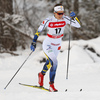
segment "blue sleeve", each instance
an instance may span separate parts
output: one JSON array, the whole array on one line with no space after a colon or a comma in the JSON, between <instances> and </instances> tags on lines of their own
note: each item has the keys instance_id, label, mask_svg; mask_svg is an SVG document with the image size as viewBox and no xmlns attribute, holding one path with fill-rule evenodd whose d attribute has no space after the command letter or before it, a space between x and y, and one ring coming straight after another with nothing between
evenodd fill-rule
<instances>
[{"instance_id":1,"label":"blue sleeve","mask_svg":"<svg viewBox=\"0 0 100 100\"><path fill-rule=\"evenodd\" d=\"M33 42L36 42L40 33L41 32L36 32L33 39Z\"/></svg>"}]
</instances>

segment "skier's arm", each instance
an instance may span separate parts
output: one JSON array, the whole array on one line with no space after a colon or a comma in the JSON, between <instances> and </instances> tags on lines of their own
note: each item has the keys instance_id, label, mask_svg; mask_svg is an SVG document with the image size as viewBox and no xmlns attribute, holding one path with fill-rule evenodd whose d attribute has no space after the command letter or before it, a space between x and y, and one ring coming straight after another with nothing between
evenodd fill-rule
<instances>
[{"instance_id":1,"label":"skier's arm","mask_svg":"<svg viewBox=\"0 0 100 100\"><path fill-rule=\"evenodd\" d=\"M32 42L30 47L32 51L34 51L36 47L36 42L40 34L40 32L42 32L47 26L49 20L47 19L42 22L34 36L33 41L34 42Z\"/></svg>"},{"instance_id":2,"label":"skier's arm","mask_svg":"<svg viewBox=\"0 0 100 100\"><path fill-rule=\"evenodd\" d=\"M33 41L34 42L36 42L41 32L47 27L49 19L48 18L46 19L42 22L34 36Z\"/></svg>"},{"instance_id":3,"label":"skier's arm","mask_svg":"<svg viewBox=\"0 0 100 100\"><path fill-rule=\"evenodd\" d=\"M40 32L37 31L34 36L33 41L34 42L32 42L30 47L32 51L35 51L36 46L36 42L40 33Z\"/></svg>"},{"instance_id":4,"label":"skier's arm","mask_svg":"<svg viewBox=\"0 0 100 100\"><path fill-rule=\"evenodd\" d=\"M79 28L81 27L80 22L76 16L75 18L71 20L71 26L73 26ZM69 24L70 24L70 23L69 22Z\"/></svg>"},{"instance_id":5,"label":"skier's arm","mask_svg":"<svg viewBox=\"0 0 100 100\"><path fill-rule=\"evenodd\" d=\"M75 13L70 13L70 17L66 16L64 18L66 19L66 23L70 25L70 23L72 27L73 26L79 28L81 27L80 22L76 16L75 17Z\"/></svg>"}]
</instances>

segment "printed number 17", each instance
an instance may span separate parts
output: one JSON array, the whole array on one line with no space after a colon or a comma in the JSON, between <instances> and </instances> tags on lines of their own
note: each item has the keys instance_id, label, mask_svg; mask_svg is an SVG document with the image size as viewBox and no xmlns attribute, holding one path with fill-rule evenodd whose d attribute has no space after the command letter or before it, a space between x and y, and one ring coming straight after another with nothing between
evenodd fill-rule
<instances>
[{"instance_id":1,"label":"printed number 17","mask_svg":"<svg viewBox=\"0 0 100 100\"><path fill-rule=\"evenodd\" d=\"M56 35L57 33L60 34L61 30L61 28L57 28L55 29L56 31Z\"/></svg>"}]
</instances>

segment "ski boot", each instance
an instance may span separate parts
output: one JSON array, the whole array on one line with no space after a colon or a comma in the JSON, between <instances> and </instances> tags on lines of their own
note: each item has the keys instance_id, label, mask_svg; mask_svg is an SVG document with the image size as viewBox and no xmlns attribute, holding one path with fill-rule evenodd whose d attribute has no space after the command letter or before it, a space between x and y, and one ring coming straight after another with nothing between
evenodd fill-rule
<instances>
[{"instance_id":1,"label":"ski boot","mask_svg":"<svg viewBox=\"0 0 100 100\"><path fill-rule=\"evenodd\" d=\"M49 82L50 85L49 90L51 92L59 92L57 91L59 90L55 89L54 84L53 82Z\"/></svg>"},{"instance_id":2,"label":"ski boot","mask_svg":"<svg viewBox=\"0 0 100 100\"><path fill-rule=\"evenodd\" d=\"M43 85L44 76L41 72L39 73L38 74L38 82L41 88Z\"/></svg>"}]
</instances>

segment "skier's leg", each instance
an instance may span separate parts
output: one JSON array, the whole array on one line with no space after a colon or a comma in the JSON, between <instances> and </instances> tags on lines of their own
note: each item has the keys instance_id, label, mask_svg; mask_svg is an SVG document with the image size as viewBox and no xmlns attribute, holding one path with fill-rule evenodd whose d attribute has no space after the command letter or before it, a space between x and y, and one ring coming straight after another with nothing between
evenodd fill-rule
<instances>
[{"instance_id":1,"label":"skier's leg","mask_svg":"<svg viewBox=\"0 0 100 100\"><path fill-rule=\"evenodd\" d=\"M47 58L47 60L41 72L44 76L49 69L50 69L50 82L54 82L54 79L55 79L56 70L58 63L57 59L55 55L54 52L52 52L49 55L49 57L45 54ZM50 68L51 68L51 69Z\"/></svg>"},{"instance_id":2,"label":"skier's leg","mask_svg":"<svg viewBox=\"0 0 100 100\"><path fill-rule=\"evenodd\" d=\"M57 65L58 63L56 58L54 56L53 60L53 64L50 70L50 80L49 85L50 83L49 91L52 92L56 92L59 91L55 88L54 84L54 81L56 73Z\"/></svg>"},{"instance_id":3,"label":"skier's leg","mask_svg":"<svg viewBox=\"0 0 100 100\"><path fill-rule=\"evenodd\" d=\"M50 71L50 82L54 83L55 75L56 75L56 71L58 63L58 62L55 56L52 58L53 63L51 68Z\"/></svg>"},{"instance_id":4,"label":"skier's leg","mask_svg":"<svg viewBox=\"0 0 100 100\"><path fill-rule=\"evenodd\" d=\"M55 89L54 85L54 81L56 73L57 64L58 64L55 54L52 52L49 56L49 57L45 54L47 58L47 60L44 66L42 71L40 72L43 73L45 76L45 74L51 66L50 73L50 80L49 85L50 83L50 89L49 87L50 92L55 92L59 90ZM51 58L51 59L50 60L50 58Z\"/></svg>"},{"instance_id":5,"label":"skier's leg","mask_svg":"<svg viewBox=\"0 0 100 100\"><path fill-rule=\"evenodd\" d=\"M50 58L48 58L41 72L44 76L48 70L49 70L52 65L52 62Z\"/></svg>"},{"instance_id":6,"label":"skier's leg","mask_svg":"<svg viewBox=\"0 0 100 100\"><path fill-rule=\"evenodd\" d=\"M52 60L45 54L47 58L47 60L42 70L38 75L38 82L40 86L44 86L43 85L44 76L49 69L53 64Z\"/></svg>"}]
</instances>

